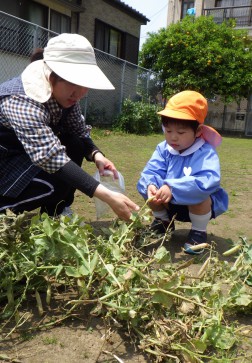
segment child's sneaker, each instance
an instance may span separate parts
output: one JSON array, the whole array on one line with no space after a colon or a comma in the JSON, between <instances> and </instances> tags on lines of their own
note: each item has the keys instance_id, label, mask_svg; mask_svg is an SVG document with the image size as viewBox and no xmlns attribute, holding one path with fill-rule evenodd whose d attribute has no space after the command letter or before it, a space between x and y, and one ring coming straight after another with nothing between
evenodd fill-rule
<instances>
[{"instance_id":1,"label":"child's sneaker","mask_svg":"<svg viewBox=\"0 0 252 363\"><path fill-rule=\"evenodd\" d=\"M150 230L157 233L158 234L165 234L167 230L167 229L171 232L173 232L175 229L175 224L173 220L172 224L170 221L164 221L158 218L155 218L151 224L150 226Z\"/></svg>"},{"instance_id":2,"label":"child's sneaker","mask_svg":"<svg viewBox=\"0 0 252 363\"><path fill-rule=\"evenodd\" d=\"M204 248L203 248L196 250L192 249L192 246L195 246L207 242L207 233L202 231L192 230L191 229L188 235L187 240L187 241L184 246L184 252L188 254L200 254L204 252Z\"/></svg>"},{"instance_id":3,"label":"child's sneaker","mask_svg":"<svg viewBox=\"0 0 252 363\"><path fill-rule=\"evenodd\" d=\"M61 214L61 215L66 216L72 217L74 213L70 206L66 206L63 210Z\"/></svg>"}]
</instances>

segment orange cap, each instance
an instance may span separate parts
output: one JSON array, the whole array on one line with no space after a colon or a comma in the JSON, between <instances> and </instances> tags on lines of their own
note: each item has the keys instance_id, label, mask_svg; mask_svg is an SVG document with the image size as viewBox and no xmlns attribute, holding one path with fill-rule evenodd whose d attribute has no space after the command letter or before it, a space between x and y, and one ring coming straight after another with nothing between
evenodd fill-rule
<instances>
[{"instance_id":1,"label":"orange cap","mask_svg":"<svg viewBox=\"0 0 252 363\"><path fill-rule=\"evenodd\" d=\"M205 118L207 114L208 110L207 100L199 93L195 91L183 91L178 93L169 99L165 107L165 109L157 113L160 115L172 118L184 120L197 120L200 124L204 123Z\"/></svg>"},{"instance_id":2,"label":"orange cap","mask_svg":"<svg viewBox=\"0 0 252 363\"><path fill-rule=\"evenodd\" d=\"M206 98L196 91L191 91L187 90L179 93L170 98L166 105L164 110L158 112L159 115L181 120L197 121L201 124L203 124L208 112L208 106ZM221 144L222 139L221 135L214 129L210 126L202 125L202 137L208 142L215 147Z\"/></svg>"}]
</instances>

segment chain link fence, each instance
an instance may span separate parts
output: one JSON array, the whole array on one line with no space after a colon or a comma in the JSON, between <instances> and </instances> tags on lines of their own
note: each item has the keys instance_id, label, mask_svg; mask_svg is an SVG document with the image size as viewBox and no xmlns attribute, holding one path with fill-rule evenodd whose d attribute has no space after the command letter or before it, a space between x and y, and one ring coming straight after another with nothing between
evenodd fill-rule
<instances>
[{"instance_id":1,"label":"chain link fence","mask_svg":"<svg viewBox=\"0 0 252 363\"><path fill-rule=\"evenodd\" d=\"M82 111L88 123L94 126L99 126L108 127L112 125L116 117L121 112L123 101L128 98L134 101L140 101L158 104L164 106L165 102L161 93L162 86L156 73L150 71L128 62L103 52L95 49L97 62L99 66L114 85L116 89L107 91L90 89L87 97L81 101ZM54 32L10 15L0 11L0 57L1 63L0 81L1 83L13 77L18 76L29 63L31 54L35 48L41 48L45 47L49 39L58 34ZM226 106L217 98L213 100L209 100L209 110L206 123L221 131L245 134L248 136L252 135L252 112L248 112L248 104L247 100L243 100L240 104L234 103Z\"/></svg>"},{"instance_id":2,"label":"chain link fence","mask_svg":"<svg viewBox=\"0 0 252 363\"><path fill-rule=\"evenodd\" d=\"M223 104L219 97L217 97L212 100L208 100L208 114L206 119L206 123L211 126L219 130L223 131L227 133L241 134L245 133L247 136L252 135L249 131L248 105L248 100L243 98L239 104L234 102L227 105ZM250 124L250 129L252 126Z\"/></svg>"},{"instance_id":3,"label":"chain link fence","mask_svg":"<svg viewBox=\"0 0 252 363\"><path fill-rule=\"evenodd\" d=\"M96 90L90 89L87 97L81 101L81 105L83 113L89 124L97 126L111 126L115 118L121 111L123 100L129 98L132 100L142 100L145 102L157 102L156 96L159 87L158 78L155 73L103 52L95 49L96 57L98 65L110 80L114 86L116 90ZM31 54L35 48L44 48L50 38L58 34L54 32L0 11L0 58L1 62L0 83L17 76L21 74L25 67L29 64Z\"/></svg>"}]
</instances>

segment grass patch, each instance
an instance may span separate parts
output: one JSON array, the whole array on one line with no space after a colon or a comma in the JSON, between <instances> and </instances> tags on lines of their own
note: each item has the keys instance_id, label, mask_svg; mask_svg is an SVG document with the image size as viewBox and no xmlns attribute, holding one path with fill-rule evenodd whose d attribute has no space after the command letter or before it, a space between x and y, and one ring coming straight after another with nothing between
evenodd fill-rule
<instances>
[{"instance_id":1,"label":"grass patch","mask_svg":"<svg viewBox=\"0 0 252 363\"><path fill-rule=\"evenodd\" d=\"M98 129L93 129L92 134L93 140L101 149L109 159L113 161L117 168L122 174L125 180L126 192L130 198L141 206L143 205L143 200L136 188L136 185L142 170L154 151L158 143L164 140L163 133L144 136ZM247 201L252 199L251 191L252 179L252 139L247 139L228 137L223 137L223 141L221 145L217 150L220 158L222 178L222 186L226 189L229 194L230 202L228 212L224 214L230 218L242 216L241 208L246 213ZM96 219L94 204L92 200L81 193L77 192L74 206L77 213L83 216L87 220L91 221ZM92 163L84 162L83 168L92 175L95 173L95 165Z\"/></svg>"}]
</instances>

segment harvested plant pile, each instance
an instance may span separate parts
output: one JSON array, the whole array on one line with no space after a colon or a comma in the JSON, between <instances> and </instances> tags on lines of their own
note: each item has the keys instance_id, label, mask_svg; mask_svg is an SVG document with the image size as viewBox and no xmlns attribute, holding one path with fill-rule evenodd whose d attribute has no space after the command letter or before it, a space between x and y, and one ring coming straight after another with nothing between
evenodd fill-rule
<instances>
[{"instance_id":1,"label":"harvested plant pile","mask_svg":"<svg viewBox=\"0 0 252 363\"><path fill-rule=\"evenodd\" d=\"M182 264L172 263L169 251L163 246L169 235L158 240L150 233L144 224L148 218L148 210L145 205L139 214L133 215L131 224L116 221L111 228L102 230L102 234L96 235L90 225L81 226L82 219L75 215L72 219L63 216L58 219L49 218L46 214L33 216L28 213L16 216L10 212L5 215L0 215L0 282L1 340L27 327L28 316L23 307L24 300L32 297L36 299L39 315L43 316L50 305L57 297L59 285L70 290L69 299L62 307L61 321L81 313L81 306L88 305L92 307L91 313L102 317L112 326L119 325L128 331L141 350L147 353L154 362L231 362L239 355L238 361L242 362L246 352L238 351L239 340L252 334L235 324L235 314L251 314L252 300L252 271L252 245L248 245L245 238L241 238L234 250L224 255L233 253L231 262L219 257L213 247L205 253L200 261L193 258L187 259ZM199 262L198 272L193 277L189 265ZM60 322L58 318L51 321L48 326Z\"/></svg>"}]
</instances>

